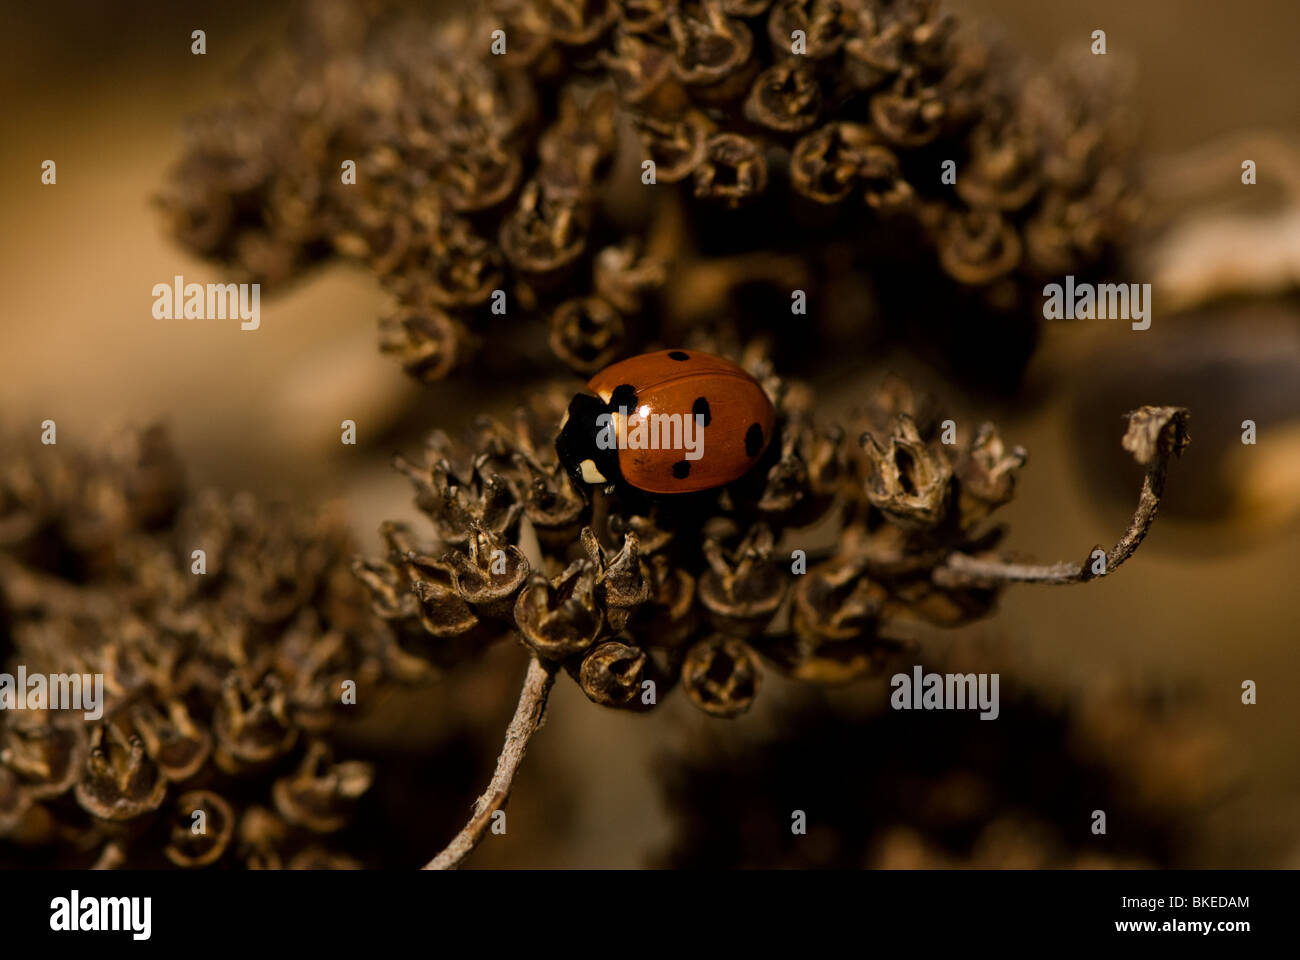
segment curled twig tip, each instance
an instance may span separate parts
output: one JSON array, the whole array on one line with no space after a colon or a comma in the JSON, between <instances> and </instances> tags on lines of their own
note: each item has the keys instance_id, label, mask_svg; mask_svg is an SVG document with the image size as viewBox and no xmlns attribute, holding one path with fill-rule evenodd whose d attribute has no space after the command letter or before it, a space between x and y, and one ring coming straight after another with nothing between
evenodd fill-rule
<instances>
[{"instance_id":1,"label":"curled twig tip","mask_svg":"<svg viewBox=\"0 0 1300 960\"><path fill-rule=\"evenodd\" d=\"M1082 563L1069 561L1053 564L1012 563L993 555L972 556L954 552L933 572L935 584L946 587L989 587L1008 582L1027 582L1061 584L1091 581L1109 574L1135 552L1154 521L1162 494L1170 455L1178 457L1191 441L1188 432L1189 411L1180 407L1144 406L1128 413L1128 426L1122 444L1146 470L1136 509L1125 533L1109 552L1098 545Z\"/></svg>"}]
</instances>

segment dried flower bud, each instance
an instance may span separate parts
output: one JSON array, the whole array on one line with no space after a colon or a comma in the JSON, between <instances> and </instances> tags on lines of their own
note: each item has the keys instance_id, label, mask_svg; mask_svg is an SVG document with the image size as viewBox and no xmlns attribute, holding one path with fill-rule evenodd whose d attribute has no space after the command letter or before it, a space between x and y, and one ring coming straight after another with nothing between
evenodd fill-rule
<instances>
[{"instance_id":1,"label":"dried flower bud","mask_svg":"<svg viewBox=\"0 0 1300 960\"><path fill-rule=\"evenodd\" d=\"M694 191L696 196L722 201L727 207L734 207L760 193L767 187L766 161L761 144L740 134L724 133L711 137L706 144L704 159L694 170Z\"/></svg>"},{"instance_id":2,"label":"dried flower bud","mask_svg":"<svg viewBox=\"0 0 1300 960\"><path fill-rule=\"evenodd\" d=\"M624 314L636 314L642 309L643 296L662 287L667 277L667 267L660 259L640 254L640 245L634 239L630 239L618 246L610 246L601 250L594 261L594 287L600 297Z\"/></svg>"},{"instance_id":3,"label":"dried flower bud","mask_svg":"<svg viewBox=\"0 0 1300 960\"><path fill-rule=\"evenodd\" d=\"M856 5L835 0L778 0L768 19L769 36L774 50L789 50L794 30L802 31L806 38L806 50L799 55L813 62L825 60L838 54L849 32L856 26L857 14Z\"/></svg>"},{"instance_id":4,"label":"dried flower bud","mask_svg":"<svg viewBox=\"0 0 1300 960\"><path fill-rule=\"evenodd\" d=\"M213 727L218 743L217 762L223 769L234 771L244 764L259 764L287 752L296 740L298 732L288 713L287 700L280 681L273 675L267 675L255 686L232 673L223 684L222 695L216 711Z\"/></svg>"},{"instance_id":5,"label":"dried flower bud","mask_svg":"<svg viewBox=\"0 0 1300 960\"><path fill-rule=\"evenodd\" d=\"M564 469L557 463L545 468L530 463L529 468L533 473L525 506L525 513L543 545L551 548L572 542L585 518L587 503L574 487Z\"/></svg>"},{"instance_id":6,"label":"dried flower bud","mask_svg":"<svg viewBox=\"0 0 1300 960\"><path fill-rule=\"evenodd\" d=\"M975 437L955 468L959 483L961 516L963 528L970 530L996 508L1010 501L1013 495L1016 475L1027 459L1027 454L1023 447L1006 448L996 427L990 423L981 423L977 429Z\"/></svg>"},{"instance_id":7,"label":"dried flower bud","mask_svg":"<svg viewBox=\"0 0 1300 960\"><path fill-rule=\"evenodd\" d=\"M3 730L4 737L0 744L0 765L16 774L23 793L33 801L60 795L70 788L80 775L85 761L87 748L84 728L72 725L56 725L48 713L25 714L21 720L10 720Z\"/></svg>"},{"instance_id":8,"label":"dried flower bud","mask_svg":"<svg viewBox=\"0 0 1300 960\"><path fill-rule=\"evenodd\" d=\"M482 615L507 619L514 605L516 595L528 577L530 565L522 552L512 545L502 543L494 536L475 525L468 543L468 553L450 552L443 560L450 572L454 586L461 597Z\"/></svg>"},{"instance_id":9,"label":"dried flower bud","mask_svg":"<svg viewBox=\"0 0 1300 960\"><path fill-rule=\"evenodd\" d=\"M440 166L439 173L443 179L445 193L452 208L461 213L474 213L495 208L511 196L520 182L522 171L522 161L518 154L497 140L467 139L447 143L447 155Z\"/></svg>"},{"instance_id":10,"label":"dried flower bud","mask_svg":"<svg viewBox=\"0 0 1300 960\"><path fill-rule=\"evenodd\" d=\"M250 869L282 869L283 865L280 850L289 833L288 825L277 815L262 806L252 806L245 811L238 824L238 848L240 857Z\"/></svg>"},{"instance_id":11,"label":"dried flower bud","mask_svg":"<svg viewBox=\"0 0 1300 960\"><path fill-rule=\"evenodd\" d=\"M205 764L211 752L211 736L195 724L182 701L172 700L166 704L167 714L166 718L150 703L139 704L132 712L133 723L143 740L148 754L169 781L178 782L189 778Z\"/></svg>"},{"instance_id":12,"label":"dried flower bud","mask_svg":"<svg viewBox=\"0 0 1300 960\"><path fill-rule=\"evenodd\" d=\"M347 824L357 799L367 791L373 782L374 772L370 764L352 761L333 764L328 744L315 740L308 749L297 771L276 781L273 788L273 796L277 808L287 821L319 833L335 832Z\"/></svg>"},{"instance_id":13,"label":"dried flower bud","mask_svg":"<svg viewBox=\"0 0 1300 960\"><path fill-rule=\"evenodd\" d=\"M793 677L803 681L826 684L844 683L877 669L895 646L878 640L874 632L887 596L886 590L863 575L860 563L838 560L817 566L799 579L794 596L793 626L798 641L794 648L779 652L764 648L764 652L774 656Z\"/></svg>"},{"instance_id":14,"label":"dried flower bud","mask_svg":"<svg viewBox=\"0 0 1300 960\"><path fill-rule=\"evenodd\" d=\"M519 594L514 613L515 621L525 641L542 657L552 660L563 659L588 650L603 631L603 618L595 599L595 569L589 561L576 561L553 581L535 573Z\"/></svg>"},{"instance_id":15,"label":"dried flower bud","mask_svg":"<svg viewBox=\"0 0 1300 960\"><path fill-rule=\"evenodd\" d=\"M169 842L163 852L172 863L183 868L205 867L218 861L228 850L236 829L236 819L230 804L219 795L207 790L189 791L176 798L173 806L174 816ZM197 818L195 814L202 814L202 819Z\"/></svg>"},{"instance_id":16,"label":"dried flower bud","mask_svg":"<svg viewBox=\"0 0 1300 960\"><path fill-rule=\"evenodd\" d=\"M584 527L581 534L582 545L597 572L597 595L603 605L606 621L612 630L622 630L631 615L651 597L652 587L648 570L639 555L639 541L635 533L626 534L621 549L615 554L608 554L600 544L590 527Z\"/></svg>"},{"instance_id":17,"label":"dried flower bud","mask_svg":"<svg viewBox=\"0 0 1300 960\"><path fill-rule=\"evenodd\" d=\"M915 423L908 415L898 415L893 432L882 445L871 433L864 434L861 442L873 469L866 488L867 499L893 522L906 529L927 529L938 525L947 514L952 473L948 460L921 440Z\"/></svg>"},{"instance_id":18,"label":"dried flower bud","mask_svg":"<svg viewBox=\"0 0 1300 960\"><path fill-rule=\"evenodd\" d=\"M407 373L425 382L434 382L444 378L454 369L466 362L473 350L474 341L466 328L437 306L408 306L392 316L380 320L380 347L383 352L397 356Z\"/></svg>"},{"instance_id":19,"label":"dried flower bud","mask_svg":"<svg viewBox=\"0 0 1300 960\"><path fill-rule=\"evenodd\" d=\"M698 582L699 598L720 628L742 636L761 631L775 614L784 598L788 580L772 560L773 537L769 528L758 523L734 551L726 551L716 539L704 541L703 550L710 567Z\"/></svg>"},{"instance_id":20,"label":"dried flower bud","mask_svg":"<svg viewBox=\"0 0 1300 960\"><path fill-rule=\"evenodd\" d=\"M92 735L85 776L77 783L75 792L78 803L89 813L104 820L127 820L158 808L166 795L167 781L156 764L148 758L142 738L137 735L127 737L112 723L102 723L96 726Z\"/></svg>"},{"instance_id":21,"label":"dried flower bud","mask_svg":"<svg viewBox=\"0 0 1300 960\"><path fill-rule=\"evenodd\" d=\"M538 176L557 192L569 189L583 195L590 191L617 145L617 95L606 86L587 90L571 83L563 90L559 99L557 120L539 139L538 150L542 168Z\"/></svg>"},{"instance_id":22,"label":"dried flower bud","mask_svg":"<svg viewBox=\"0 0 1300 960\"><path fill-rule=\"evenodd\" d=\"M646 652L639 647L612 641L599 644L585 656L581 664L579 682L584 693L594 702L604 706L623 706L639 692L642 674L646 661Z\"/></svg>"},{"instance_id":23,"label":"dried flower bud","mask_svg":"<svg viewBox=\"0 0 1300 960\"><path fill-rule=\"evenodd\" d=\"M675 183L689 177L705 162L710 137L715 127L702 112L692 111L672 120L645 116L635 116L634 122L648 157L655 163L656 182Z\"/></svg>"},{"instance_id":24,"label":"dried flower bud","mask_svg":"<svg viewBox=\"0 0 1300 960\"><path fill-rule=\"evenodd\" d=\"M652 592L650 603L639 612L632 629L640 642L648 646L668 648L676 647L694 634L698 619L695 614L695 578L685 570L671 567L668 557L661 554L651 558L649 564Z\"/></svg>"},{"instance_id":25,"label":"dried flower bud","mask_svg":"<svg viewBox=\"0 0 1300 960\"><path fill-rule=\"evenodd\" d=\"M469 224L459 219L448 218L435 227L420 229L413 238L413 253L408 256L408 266L404 272L405 282L396 289L411 302L421 302L425 297L434 304L446 308L474 307L486 302L494 289L500 288L503 282L501 252L487 240L477 235Z\"/></svg>"},{"instance_id":26,"label":"dried flower bud","mask_svg":"<svg viewBox=\"0 0 1300 960\"><path fill-rule=\"evenodd\" d=\"M720 635L715 635L698 642L687 652L681 671L682 683L692 703L709 714L720 717L734 717L748 710L756 695L760 680L760 673L754 652L740 640Z\"/></svg>"},{"instance_id":27,"label":"dried flower bud","mask_svg":"<svg viewBox=\"0 0 1300 960\"><path fill-rule=\"evenodd\" d=\"M947 106L935 88L925 86L913 78L901 76L891 90L873 95L870 101L870 113L874 127L888 144L913 149L930 144L939 137L948 116Z\"/></svg>"},{"instance_id":28,"label":"dried flower bud","mask_svg":"<svg viewBox=\"0 0 1300 960\"><path fill-rule=\"evenodd\" d=\"M624 344L625 328L622 316L604 300L598 297L582 297L569 300L560 305L552 315L549 330L549 341L552 351L573 370L580 373L591 374L608 365L621 351Z\"/></svg>"},{"instance_id":29,"label":"dried flower bud","mask_svg":"<svg viewBox=\"0 0 1300 960\"><path fill-rule=\"evenodd\" d=\"M970 210L966 211L950 211L943 221L937 240L941 264L948 273L963 283L978 285L990 283L1015 269L1020 261L1023 247L1019 235L998 212L991 210Z\"/></svg>"},{"instance_id":30,"label":"dried flower bud","mask_svg":"<svg viewBox=\"0 0 1300 960\"><path fill-rule=\"evenodd\" d=\"M798 141L791 154L791 175L794 186L808 197L823 203L836 203L848 197L867 163L867 152L872 149L881 150L876 136L870 127L861 124L843 122L827 124Z\"/></svg>"},{"instance_id":31,"label":"dried flower bud","mask_svg":"<svg viewBox=\"0 0 1300 960\"><path fill-rule=\"evenodd\" d=\"M822 106L822 92L811 68L797 59L779 63L762 72L755 80L745 105L745 114L752 121L778 133L789 134L805 131L817 122Z\"/></svg>"},{"instance_id":32,"label":"dried flower bud","mask_svg":"<svg viewBox=\"0 0 1300 960\"><path fill-rule=\"evenodd\" d=\"M427 467L417 466L402 456L394 457L394 465L410 479L417 491L416 505L429 515L442 542L454 547L468 547L476 527L492 537L510 536L522 511L515 488L506 478L495 474L483 477L477 469L469 483L462 482L446 459L436 459Z\"/></svg>"},{"instance_id":33,"label":"dried flower bud","mask_svg":"<svg viewBox=\"0 0 1300 960\"><path fill-rule=\"evenodd\" d=\"M648 42L626 27L615 34L613 51L600 51L597 58L613 75L619 88L623 102L632 107L650 110L655 109L663 102L679 102L685 98L675 80L673 68L674 58L672 51L658 43Z\"/></svg>"},{"instance_id":34,"label":"dried flower bud","mask_svg":"<svg viewBox=\"0 0 1300 960\"><path fill-rule=\"evenodd\" d=\"M968 166L956 184L956 193L973 208L990 207L1008 211L1020 210L1034 197L1040 187L1038 147L1032 137L1012 123L998 124L985 123L974 129L969 140L971 155Z\"/></svg>"},{"instance_id":35,"label":"dried flower bud","mask_svg":"<svg viewBox=\"0 0 1300 960\"><path fill-rule=\"evenodd\" d=\"M329 731L343 676L372 686L388 666L420 676L394 654L392 637L370 616L346 565L351 546L338 516L286 508L267 509L248 496L192 495L180 484L175 461L161 435L151 430L88 453L73 449L7 462L0 474L0 510L28 499L12 477L28 473L43 492L42 524L31 532L65 559L50 568L37 552L0 546L0 633L13 641L19 661L46 672L104 674L103 722L95 724L74 715L0 712L0 821L41 862L82 866L89 842L100 847L97 867L152 865L165 855L174 863L195 866L222 859L220 838L234 821L213 802L206 839L166 831L145 829L145 814L178 801L170 783L221 784L223 796L253 797L280 772L272 761L292 748L302 730ZM394 618L418 609L406 576L392 562L372 571ZM192 574L190 550L197 543L207 554L205 576ZM182 810L176 827L189 829L189 813ZM139 818L139 827L112 826Z\"/></svg>"},{"instance_id":36,"label":"dried flower bud","mask_svg":"<svg viewBox=\"0 0 1300 960\"><path fill-rule=\"evenodd\" d=\"M675 48L674 70L684 84L697 88L696 93L708 102L723 102L736 96L747 86L757 65L752 58L753 36L743 22L726 16L717 0L702 0L698 7L680 6L668 12L667 23Z\"/></svg>"},{"instance_id":37,"label":"dried flower bud","mask_svg":"<svg viewBox=\"0 0 1300 960\"><path fill-rule=\"evenodd\" d=\"M763 494L757 505L765 514L778 516L792 513L810 494L807 469L796 448L800 438L797 430L790 429L783 432L781 458L768 471Z\"/></svg>"},{"instance_id":38,"label":"dried flower bud","mask_svg":"<svg viewBox=\"0 0 1300 960\"><path fill-rule=\"evenodd\" d=\"M501 246L510 262L534 283L543 282L554 283L559 273L571 265L585 251L587 239L587 212L583 203L571 197L560 195L544 181L533 180L524 187L515 210L501 227Z\"/></svg>"}]
</instances>

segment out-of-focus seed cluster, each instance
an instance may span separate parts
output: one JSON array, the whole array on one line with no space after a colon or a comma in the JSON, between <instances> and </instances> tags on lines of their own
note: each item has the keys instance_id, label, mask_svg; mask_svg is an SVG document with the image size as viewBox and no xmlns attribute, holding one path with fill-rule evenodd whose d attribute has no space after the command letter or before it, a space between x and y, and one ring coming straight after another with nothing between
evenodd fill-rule
<instances>
[{"instance_id":1,"label":"out-of-focus seed cluster","mask_svg":"<svg viewBox=\"0 0 1300 960\"><path fill-rule=\"evenodd\" d=\"M774 714L774 732L742 747L718 745L684 751L666 769L666 804L675 822L674 836L659 864L676 868L1086 869L1184 866L1201 856L1196 847L1210 834L1206 818L1235 779L1223 737L1203 721L1189 692L1096 683L1084 692L1047 687L1006 647L996 650L952 650L924 669L962 674L995 668L1001 675L999 720L989 723L944 711L896 712L888 708L888 691L849 703L788 706ZM1104 846L1091 831L1094 809L1107 814ZM806 834L793 834L790 819L797 809L806 813Z\"/></svg>"},{"instance_id":2,"label":"out-of-focus seed cluster","mask_svg":"<svg viewBox=\"0 0 1300 960\"><path fill-rule=\"evenodd\" d=\"M1134 192L1129 158L1132 126L1096 56L1064 61L1036 74L962 29L931 0L636 0L565 4L544 0L507 0L464 18L432 22L328 0L307 5L290 47L257 57L239 99L197 121L163 202L177 236L193 249L237 264L255 278L279 280L332 251L364 262L396 298L397 309L381 322L381 344L422 380L439 380L504 329L521 354L548 345L574 372L590 373L664 333L665 325L693 323L756 280L814 288L812 321L838 308L866 322L834 280L849 271L888 285L898 270L885 262L916 245L920 273L946 273L956 289L980 293L966 308L1028 309L1029 278L1087 272L1107 258L1133 220ZM703 282L686 272L705 262L721 266ZM655 184L643 183L643 160L654 160ZM355 184L342 183L342 164L355 162ZM943 182L945 160L955 164L955 183ZM709 302L678 304L687 289Z\"/></svg>"},{"instance_id":3,"label":"out-of-focus seed cluster","mask_svg":"<svg viewBox=\"0 0 1300 960\"><path fill-rule=\"evenodd\" d=\"M757 467L728 488L654 500L627 490L582 497L556 459L553 443L570 391L559 387L539 395L509 423L481 420L465 446L433 433L420 461L396 461L415 486L417 506L431 519L436 547L405 524L383 528L388 554L356 566L374 596L374 608L411 654L440 664L470 654L479 645L513 630L541 658L564 666L595 703L643 710L650 701L645 681L654 681L655 700L679 683L695 705L714 716L735 716L750 707L761 683L760 656L799 679L833 684L871 672L901 646L890 628L907 619L954 626L989 612L996 590L939 587L931 573L951 552L986 549L998 536L983 529L989 513L1010 499L1024 450L1007 447L990 424L950 446L939 442L938 426L899 381L890 381L869 398L858 421L848 428L817 423L808 389L777 379L762 348L733 355L765 386L778 411L778 434ZM799 531L832 516L833 548L814 550Z\"/></svg>"},{"instance_id":4,"label":"out-of-focus seed cluster","mask_svg":"<svg viewBox=\"0 0 1300 960\"><path fill-rule=\"evenodd\" d=\"M103 675L102 718L87 721L81 709L8 709L0 712L0 841L6 861L57 866L199 866L240 863L255 867L347 865L354 861L329 845L371 783L372 767L333 755L333 733L346 713L344 684L356 684L354 703L365 704L388 672L383 635L349 569L352 546L340 517L262 505L250 497L188 491L165 435L156 429L122 435L101 451L79 451L6 440L0 470L0 648L9 675Z\"/></svg>"}]
</instances>

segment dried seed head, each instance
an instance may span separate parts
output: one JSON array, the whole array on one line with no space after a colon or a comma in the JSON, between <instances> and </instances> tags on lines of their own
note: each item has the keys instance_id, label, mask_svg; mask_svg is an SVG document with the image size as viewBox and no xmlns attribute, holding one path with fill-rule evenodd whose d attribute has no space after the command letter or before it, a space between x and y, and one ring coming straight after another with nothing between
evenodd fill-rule
<instances>
[{"instance_id":1,"label":"dried seed head","mask_svg":"<svg viewBox=\"0 0 1300 960\"><path fill-rule=\"evenodd\" d=\"M942 264L949 273L963 282L972 285L988 284L1004 276L1017 267L1021 259L1023 244L1017 232L998 212L991 210L952 210L946 214L939 229L937 243Z\"/></svg>"},{"instance_id":2,"label":"dried seed head","mask_svg":"<svg viewBox=\"0 0 1300 960\"><path fill-rule=\"evenodd\" d=\"M195 724L183 702L174 699L166 705L167 715L163 715L152 703L145 702L137 706L132 714L135 729L142 737L148 754L169 781L178 782L187 779L204 766L211 752L211 735Z\"/></svg>"},{"instance_id":3,"label":"dried seed head","mask_svg":"<svg viewBox=\"0 0 1300 960\"><path fill-rule=\"evenodd\" d=\"M780 134L791 134L805 131L817 122L822 108L822 92L811 67L796 59L778 63L764 71L755 79L745 106L746 116L752 121Z\"/></svg>"},{"instance_id":4,"label":"dried seed head","mask_svg":"<svg viewBox=\"0 0 1300 960\"><path fill-rule=\"evenodd\" d=\"M738 134L725 133L713 136L706 142L703 160L694 170L694 196L717 200L729 207L734 207L760 193L766 188L767 180L766 160L761 145L754 140Z\"/></svg>"},{"instance_id":5,"label":"dried seed head","mask_svg":"<svg viewBox=\"0 0 1300 960\"><path fill-rule=\"evenodd\" d=\"M186 868L206 867L220 860L229 848L235 832L236 820L232 806L218 794L207 790L195 790L181 795L173 802L173 820L169 842L164 849L165 856L175 865Z\"/></svg>"},{"instance_id":6,"label":"dried seed head","mask_svg":"<svg viewBox=\"0 0 1300 960\"><path fill-rule=\"evenodd\" d=\"M516 595L528 577L529 563L521 551L475 525L468 543L468 554L455 551L448 554L443 561L450 573L453 584L462 599L482 615L506 619L514 605Z\"/></svg>"},{"instance_id":7,"label":"dried seed head","mask_svg":"<svg viewBox=\"0 0 1300 960\"><path fill-rule=\"evenodd\" d=\"M275 782L272 795L278 810L287 821L319 833L331 833L339 830L349 822L354 804L371 786L375 772L370 764L353 761L333 763L329 746L321 741L314 741L308 749L297 771Z\"/></svg>"},{"instance_id":8,"label":"dried seed head","mask_svg":"<svg viewBox=\"0 0 1300 960\"><path fill-rule=\"evenodd\" d=\"M137 735L126 736L112 723L100 723L92 733L85 775L77 783L75 793L78 802L88 813L105 820L127 820L159 808L166 795L167 783L159 768L146 754L143 740Z\"/></svg>"},{"instance_id":9,"label":"dried seed head","mask_svg":"<svg viewBox=\"0 0 1300 960\"><path fill-rule=\"evenodd\" d=\"M719 628L743 636L761 631L775 614L785 596L789 580L772 559L773 535L767 525L757 524L735 549L726 550L717 539L705 540L702 550L710 566L698 582L699 597Z\"/></svg>"},{"instance_id":10,"label":"dried seed head","mask_svg":"<svg viewBox=\"0 0 1300 960\"><path fill-rule=\"evenodd\" d=\"M590 374L602 369L618 356L624 347L625 328L622 316L606 301L598 297L582 297L564 301L550 317L549 342L554 354L577 373Z\"/></svg>"},{"instance_id":11,"label":"dried seed head","mask_svg":"<svg viewBox=\"0 0 1300 960\"><path fill-rule=\"evenodd\" d=\"M218 742L217 761L224 770L235 771L242 764L259 764L281 755L290 749L299 733L289 717L286 698L280 681L273 675L267 675L259 683L253 684L236 674L229 674L223 685L222 696L216 712L213 727Z\"/></svg>"},{"instance_id":12,"label":"dried seed head","mask_svg":"<svg viewBox=\"0 0 1300 960\"><path fill-rule=\"evenodd\" d=\"M705 248L721 258L784 245L792 229L808 230L803 210L774 203L759 229L739 208L789 188L828 204L861 196L880 221L846 217L829 224L792 259L819 277L827 257L848 250L851 270L889 287L897 260L920 258L919 269L938 267L954 282L934 287L940 303L958 287L999 285L979 305L993 323L1028 304L1039 274L1079 273L1103 262L1127 239L1136 213L1131 120L1101 57L1086 57L1030 72L926 0L759 0L562 4L528 0L431 22L423 15L356 14L351 35L315 45L313 25L250 73L237 105L213 111L193 128L162 204L175 234L190 247L267 280L297 273L328 252L359 258L398 296L399 312L381 323L381 343L414 376L430 381L466 369L488 297L510 290L510 311L492 323L547 325L552 352L581 373L694 324L690 296L669 297L668 310L639 316L644 277L611 280L589 236L617 224L616 242L681 252L680 269L699 267ZM665 203L647 203L616 158L651 161ZM472 39L504 25L511 53L500 58ZM933 158L950 158L962 167L954 186L933 175ZM831 337L843 332L829 313L801 332ZM339 182L343 159L357 160L357 182ZM629 131L643 141L639 157L622 142ZM1020 323L1029 342L1038 316ZM303 19L310 25L329 18L317 10ZM882 244L897 258L872 256Z\"/></svg>"},{"instance_id":13,"label":"dried seed head","mask_svg":"<svg viewBox=\"0 0 1300 960\"><path fill-rule=\"evenodd\" d=\"M959 483L962 524L965 529L972 529L998 507L1010 501L1014 493L1016 475L1027 459L1027 452L1021 447L1006 448L996 427L990 423L981 423L969 447L954 467Z\"/></svg>"},{"instance_id":14,"label":"dried seed head","mask_svg":"<svg viewBox=\"0 0 1300 960\"><path fill-rule=\"evenodd\" d=\"M720 635L715 635L698 642L687 652L681 671L682 683L692 703L709 714L720 717L734 717L748 710L758 690L760 675L754 653L746 644L737 639Z\"/></svg>"},{"instance_id":15,"label":"dried seed head","mask_svg":"<svg viewBox=\"0 0 1300 960\"><path fill-rule=\"evenodd\" d=\"M581 653L591 647L603 630L603 618L595 597L596 573L591 561L576 561L553 581L535 573L520 593L515 607L514 618L524 640L542 657L551 660L559 660Z\"/></svg>"},{"instance_id":16,"label":"dried seed head","mask_svg":"<svg viewBox=\"0 0 1300 960\"><path fill-rule=\"evenodd\" d=\"M612 630L622 630L631 615L651 597L652 587L649 572L639 555L639 541L635 533L626 533L621 549L616 553L607 552L600 544L590 527L584 527L581 534L581 542L597 573L596 581L598 597L603 604L606 621Z\"/></svg>"},{"instance_id":17,"label":"dried seed head","mask_svg":"<svg viewBox=\"0 0 1300 960\"><path fill-rule=\"evenodd\" d=\"M593 702L606 706L623 706L640 691L642 674L646 661L646 653L639 647L612 641L599 644L583 658L580 669L579 682L583 691Z\"/></svg>"},{"instance_id":18,"label":"dried seed head","mask_svg":"<svg viewBox=\"0 0 1300 960\"><path fill-rule=\"evenodd\" d=\"M862 445L867 454L872 472L867 482L866 495L870 502L896 524L906 529L927 529L938 525L947 516L952 472L945 456L922 441L912 417L899 414L891 435L882 443L871 433L863 434Z\"/></svg>"}]
</instances>

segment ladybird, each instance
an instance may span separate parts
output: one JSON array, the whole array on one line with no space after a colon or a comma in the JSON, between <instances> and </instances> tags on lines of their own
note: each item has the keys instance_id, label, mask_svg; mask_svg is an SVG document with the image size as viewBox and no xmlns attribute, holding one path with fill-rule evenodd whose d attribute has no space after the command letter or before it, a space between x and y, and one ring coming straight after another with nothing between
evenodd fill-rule
<instances>
[{"instance_id":1,"label":"ladybird","mask_svg":"<svg viewBox=\"0 0 1300 960\"><path fill-rule=\"evenodd\" d=\"M766 393L755 379L734 363L699 351L674 349L648 353L615 363L593 377L569 405L555 445L562 464L578 484L604 485L624 483L648 494L668 494L696 492L729 484L746 474L769 447L775 427L775 411Z\"/></svg>"}]
</instances>

